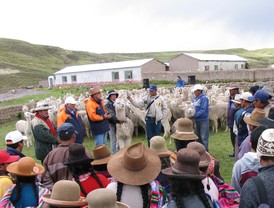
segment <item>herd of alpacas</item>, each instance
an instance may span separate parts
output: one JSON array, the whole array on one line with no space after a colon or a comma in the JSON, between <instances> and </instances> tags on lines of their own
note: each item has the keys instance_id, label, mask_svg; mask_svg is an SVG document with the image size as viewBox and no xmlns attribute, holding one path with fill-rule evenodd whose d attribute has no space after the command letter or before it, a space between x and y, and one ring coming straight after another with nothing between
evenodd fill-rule
<instances>
[{"instance_id":1,"label":"herd of alpacas","mask_svg":"<svg viewBox=\"0 0 274 208\"><path fill-rule=\"evenodd\" d=\"M145 124L144 111L133 106L127 99L127 94L129 94L133 99L138 101L139 99L148 94L147 90L143 88L144 89L124 90L118 90L119 96L115 102L116 113L119 121L123 121L117 125L117 136L119 146L122 147L129 145L134 134L138 137L138 130L140 126L143 127L145 132ZM178 118L191 117L194 115L194 108L192 104L193 96L194 96L191 90L193 86L188 85L182 88L168 87L158 88L157 94L165 98L168 108L168 116L162 120L163 131L163 135L166 139L174 130L174 123ZM218 133L218 125L226 126L226 117L229 93L225 85L203 85L205 93L209 99L209 118L211 126L213 132ZM43 101L48 103L52 108L49 112L49 117L55 125L57 121L58 110L64 105L64 101L67 96L72 96L76 99L78 103L76 106L81 117L85 128L87 137L91 138L89 125L85 107L84 100L88 98L89 94L87 93L84 95L76 96L71 94L67 94L61 98L49 97L43 100ZM28 137L26 144L27 147L31 146L33 138L31 130L31 121L34 115L31 110L36 107L36 102L30 99L29 104L23 105L22 110L25 120L19 120L16 124L16 129ZM103 94L105 100L107 94Z\"/></svg>"}]
</instances>

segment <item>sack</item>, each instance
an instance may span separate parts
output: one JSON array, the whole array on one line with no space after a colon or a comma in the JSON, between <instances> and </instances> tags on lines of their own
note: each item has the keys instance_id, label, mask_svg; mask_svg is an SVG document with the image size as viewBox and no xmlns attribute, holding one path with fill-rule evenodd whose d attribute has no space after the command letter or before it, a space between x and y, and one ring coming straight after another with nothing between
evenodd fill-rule
<instances>
[{"instance_id":1,"label":"sack","mask_svg":"<svg viewBox=\"0 0 274 208\"><path fill-rule=\"evenodd\" d=\"M214 207L229 208L237 208L239 207L240 195L235 188L229 185L222 180L216 176L212 174L209 175L209 176L214 182L218 189L219 193L219 197L218 201L214 202Z\"/></svg>"}]
</instances>

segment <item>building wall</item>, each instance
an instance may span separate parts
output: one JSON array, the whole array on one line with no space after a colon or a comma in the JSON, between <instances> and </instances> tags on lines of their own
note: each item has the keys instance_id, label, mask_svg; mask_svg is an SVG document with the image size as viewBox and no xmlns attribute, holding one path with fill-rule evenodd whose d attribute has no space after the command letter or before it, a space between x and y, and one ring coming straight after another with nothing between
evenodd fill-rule
<instances>
[{"instance_id":1,"label":"building wall","mask_svg":"<svg viewBox=\"0 0 274 208\"><path fill-rule=\"evenodd\" d=\"M245 67L246 62L241 62L221 61L199 61L199 70L197 71L205 71L205 66L208 66L208 71L229 70L233 70L244 69ZM217 66L217 69L215 69L215 66Z\"/></svg>"},{"instance_id":2,"label":"building wall","mask_svg":"<svg viewBox=\"0 0 274 208\"><path fill-rule=\"evenodd\" d=\"M182 54L169 61L169 71L172 72L185 72L192 71L199 68L199 61L195 59L184 54Z\"/></svg>"},{"instance_id":3,"label":"building wall","mask_svg":"<svg viewBox=\"0 0 274 208\"><path fill-rule=\"evenodd\" d=\"M166 70L166 66L165 64L160 62L155 59L152 60L145 64L141 67L142 69L142 73L145 72L165 72Z\"/></svg>"}]
</instances>

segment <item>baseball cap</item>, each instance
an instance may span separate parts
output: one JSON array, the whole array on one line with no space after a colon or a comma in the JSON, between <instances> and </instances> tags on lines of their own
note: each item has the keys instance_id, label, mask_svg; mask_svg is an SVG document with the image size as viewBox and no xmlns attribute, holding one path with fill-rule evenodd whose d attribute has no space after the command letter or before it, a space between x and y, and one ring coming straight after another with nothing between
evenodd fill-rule
<instances>
[{"instance_id":1,"label":"baseball cap","mask_svg":"<svg viewBox=\"0 0 274 208\"><path fill-rule=\"evenodd\" d=\"M0 164L4 164L16 162L18 159L19 161L19 156L17 155L12 156L7 153L6 151L2 150L0 150Z\"/></svg>"},{"instance_id":2,"label":"baseball cap","mask_svg":"<svg viewBox=\"0 0 274 208\"><path fill-rule=\"evenodd\" d=\"M259 100L263 103L266 103L269 99L269 94L264 90L258 90L254 95L254 96L249 97L249 100L253 101L255 100Z\"/></svg>"},{"instance_id":3,"label":"baseball cap","mask_svg":"<svg viewBox=\"0 0 274 208\"><path fill-rule=\"evenodd\" d=\"M151 84L149 90L152 91L156 91L157 89L157 85L153 84Z\"/></svg>"},{"instance_id":4,"label":"baseball cap","mask_svg":"<svg viewBox=\"0 0 274 208\"><path fill-rule=\"evenodd\" d=\"M77 104L77 101L72 97L70 96L65 99L65 104Z\"/></svg>"},{"instance_id":5,"label":"baseball cap","mask_svg":"<svg viewBox=\"0 0 274 208\"><path fill-rule=\"evenodd\" d=\"M8 133L5 137L5 143L9 145L11 144L15 144L23 140L27 140L27 137L22 135L21 132L20 132L16 130L17 131L12 131Z\"/></svg>"},{"instance_id":6,"label":"baseball cap","mask_svg":"<svg viewBox=\"0 0 274 208\"><path fill-rule=\"evenodd\" d=\"M198 84L194 85L194 86L192 90L192 92L195 92L197 90L203 90L203 89L202 85Z\"/></svg>"},{"instance_id":7,"label":"baseball cap","mask_svg":"<svg viewBox=\"0 0 274 208\"><path fill-rule=\"evenodd\" d=\"M57 130L58 135L60 139L65 141L70 139L73 134L75 133L77 134L73 125L69 123L65 123L61 125Z\"/></svg>"},{"instance_id":8,"label":"baseball cap","mask_svg":"<svg viewBox=\"0 0 274 208\"><path fill-rule=\"evenodd\" d=\"M245 100L251 102L253 101L249 98L253 96L252 95L250 92L243 92L241 95L240 99Z\"/></svg>"}]
</instances>

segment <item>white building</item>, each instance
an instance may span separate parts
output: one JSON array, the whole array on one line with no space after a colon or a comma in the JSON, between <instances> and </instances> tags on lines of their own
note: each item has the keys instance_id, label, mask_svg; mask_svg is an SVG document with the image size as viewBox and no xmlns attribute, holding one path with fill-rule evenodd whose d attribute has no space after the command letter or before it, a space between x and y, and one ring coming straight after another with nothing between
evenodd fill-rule
<instances>
[{"instance_id":1,"label":"white building","mask_svg":"<svg viewBox=\"0 0 274 208\"><path fill-rule=\"evenodd\" d=\"M91 84L96 83L115 83L136 82L141 82L143 78L142 73L145 72L155 71L164 72L166 69L166 65L158 60L150 58L152 59L145 59L129 61L116 62L95 64L83 65L73 66L67 67L61 70L54 73L55 77L55 86L64 85Z\"/></svg>"},{"instance_id":2,"label":"white building","mask_svg":"<svg viewBox=\"0 0 274 208\"><path fill-rule=\"evenodd\" d=\"M225 70L242 69L246 68L247 59L246 61L246 59L236 55L218 54L211 54L191 53L183 53L178 56L174 58L169 61L169 71L174 72L181 72L202 71L212 71Z\"/></svg>"}]
</instances>

